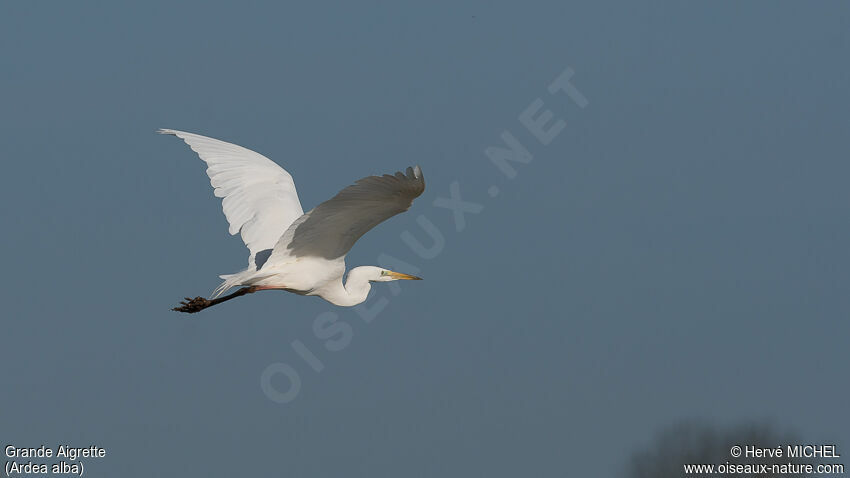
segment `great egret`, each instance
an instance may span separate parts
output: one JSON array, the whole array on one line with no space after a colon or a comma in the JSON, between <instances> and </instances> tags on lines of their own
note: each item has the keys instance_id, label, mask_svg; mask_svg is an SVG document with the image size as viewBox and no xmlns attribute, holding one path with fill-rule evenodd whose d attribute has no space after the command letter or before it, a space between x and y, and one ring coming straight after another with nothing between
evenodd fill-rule
<instances>
[{"instance_id":1,"label":"great egret","mask_svg":"<svg viewBox=\"0 0 850 478\"><path fill-rule=\"evenodd\" d=\"M345 188L332 198L304 214L291 175L277 164L260 154L237 145L191 133L161 128L158 133L174 135L186 142L208 165L207 172L216 197L222 198L223 211L230 225L229 232L234 236L238 231L250 252L248 269L237 273L220 276L224 281L208 300L202 297L186 298L174 311L193 313L236 297L262 290L283 290L302 295L316 295L337 306L353 306L365 301L373 283L397 280L421 280L417 277L372 266L353 267L343 284L345 269L344 257L361 236L384 220L409 209L414 199L425 190L424 178L418 166L390 175L366 177ZM230 295L221 295L235 286L245 286Z\"/></svg>"}]
</instances>

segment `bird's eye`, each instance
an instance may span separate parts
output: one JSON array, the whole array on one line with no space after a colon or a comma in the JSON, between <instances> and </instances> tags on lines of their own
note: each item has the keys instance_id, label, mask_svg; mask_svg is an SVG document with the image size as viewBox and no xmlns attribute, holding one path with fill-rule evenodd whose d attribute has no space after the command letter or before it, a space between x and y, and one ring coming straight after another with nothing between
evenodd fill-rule
<instances>
[{"instance_id":1,"label":"bird's eye","mask_svg":"<svg viewBox=\"0 0 850 478\"><path fill-rule=\"evenodd\" d=\"M381 272L381 276L384 276L389 275L389 271L383 270Z\"/></svg>"}]
</instances>

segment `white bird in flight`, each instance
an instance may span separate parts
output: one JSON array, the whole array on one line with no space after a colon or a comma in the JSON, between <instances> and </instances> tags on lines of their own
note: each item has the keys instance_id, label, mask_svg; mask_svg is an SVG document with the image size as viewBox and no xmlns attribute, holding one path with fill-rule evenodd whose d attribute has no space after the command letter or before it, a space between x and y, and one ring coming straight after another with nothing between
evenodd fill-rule
<instances>
[{"instance_id":1,"label":"white bird in flight","mask_svg":"<svg viewBox=\"0 0 850 478\"><path fill-rule=\"evenodd\" d=\"M332 198L304 214L291 175L277 164L260 154L237 145L191 133L161 128L158 133L174 135L186 142L208 165L207 172L216 197L222 198L222 207L230 226L229 231L232 236L239 232L250 252L248 269L237 273L219 276L225 281L213 292L211 299L187 297L175 311L194 313L233 298L262 290L283 290L302 295L316 295L337 306L353 306L365 301L373 283L397 280L421 280L417 277L373 266L362 266L351 269L344 284L345 256L362 235L385 220L408 209L414 199L422 194L425 187L424 178L418 166L390 175L366 177L345 188ZM232 294L221 296L235 286L244 286Z\"/></svg>"}]
</instances>

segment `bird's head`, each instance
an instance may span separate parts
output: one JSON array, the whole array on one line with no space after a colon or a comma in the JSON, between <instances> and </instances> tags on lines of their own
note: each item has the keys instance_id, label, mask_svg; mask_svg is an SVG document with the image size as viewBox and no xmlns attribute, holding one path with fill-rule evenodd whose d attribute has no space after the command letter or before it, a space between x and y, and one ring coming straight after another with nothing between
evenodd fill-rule
<instances>
[{"instance_id":1,"label":"bird's head","mask_svg":"<svg viewBox=\"0 0 850 478\"><path fill-rule=\"evenodd\" d=\"M415 276L384 269L377 268L380 270L376 278L369 280L377 282L385 282L397 280L423 280L419 277Z\"/></svg>"},{"instance_id":2,"label":"bird's head","mask_svg":"<svg viewBox=\"0 0 850 478\"><path fill-rule=\"evenodd\" d=\"M419 277L407 274L397 272L374 266L360 266L351 270L349 274L349 280L353 279L355 280L373 282L387 282L397 280L422 280Z\"/></svg>"}]
</instances>

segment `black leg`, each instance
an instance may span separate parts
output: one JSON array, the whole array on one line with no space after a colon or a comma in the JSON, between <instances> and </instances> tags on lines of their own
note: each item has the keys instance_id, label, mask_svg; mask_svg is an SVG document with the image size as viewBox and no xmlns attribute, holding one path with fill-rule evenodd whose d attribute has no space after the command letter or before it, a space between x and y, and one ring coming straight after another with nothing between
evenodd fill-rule
<instances>
[{"instance_id":1,"label":"black leg","mask_svg":"<svg viewBox=\"0 0 850 478\"><path fill-rule=\"evenodd\" d=\"M212 306L246 294L255 292L258 288L253 286L251 287L244 287L231 294L210 300L202 297L197 297L193 299L186 297L184 301L181 301L181 305L172 309L174 311L189 313L195 313Z\"/></svg>"}]
</instances>

